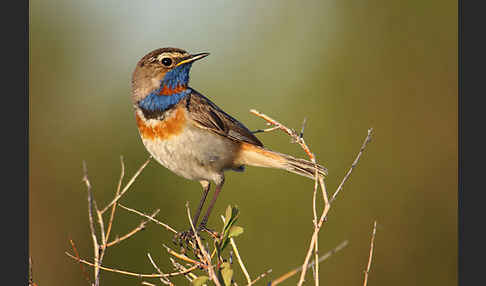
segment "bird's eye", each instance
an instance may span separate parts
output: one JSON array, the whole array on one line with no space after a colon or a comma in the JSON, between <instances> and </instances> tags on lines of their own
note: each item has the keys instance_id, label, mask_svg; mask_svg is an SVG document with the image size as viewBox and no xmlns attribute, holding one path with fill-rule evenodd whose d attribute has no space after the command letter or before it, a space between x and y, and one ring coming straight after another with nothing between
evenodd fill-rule
<instances>
[{"instance_id":1,"label":"bird's eye","mask_svg":"<svg viewBox=\"0 0 486 286\"><path fill-rule=\"evenodd\" d=\"M172 59L167 57L165 59L164 57L161 61L162 64L168 67L169 66L172 64Z\"/></svg>"}]
</instances>

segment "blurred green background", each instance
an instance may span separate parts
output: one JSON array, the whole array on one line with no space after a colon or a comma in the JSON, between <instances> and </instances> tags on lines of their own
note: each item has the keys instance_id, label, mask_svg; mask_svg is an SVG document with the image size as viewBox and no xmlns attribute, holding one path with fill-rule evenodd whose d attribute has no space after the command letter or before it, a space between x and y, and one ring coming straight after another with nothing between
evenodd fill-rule
<instances>
[{"instance_id":1,"label":"blurred green background","mask_svg":"<svg viewBox=\"0 0 486 286\"><path fill-rule=\"evenodd\" d=\"M352 162L369 128L375 128L375 135L350 179L334 204L319 237L321 254L348 239L350 245L320 265L320 279L323 285L361 285L367 260L373 220L378 220L374 257L368 285L457 285L457 61L457 1L262 1L81 1L31 0L30 5L30 143L29 250L34 262L34 280L40 285L86 285L80 267L63 253L70 249L69 238L75 241L81 256L92 258L92 246L89 233L86 190L82 182L82 160L86 160L97 202L104 206L113 196L120 172L119 156L124 155L128 177L149 157L137 132L130 99L130 81L133 67L144 54L159 47L174 46L193 52L210 51L210 56L194 65L191 74L191 85L253 130L264 127L264 122L247 112L253 107L299 130L303 117L307 118L305 138L320 162L329 169L328 190L334 191ZM228 173L225 188L216 205L210 224L219 229L221 225L219 217L230 203L238 205L241 211L239 222L246 230L237 240L240 251L253 277L271 268L273 272L260 285L303 263L312 231L312 181L283 171L248 167L245 173ZM160 208L159 218L180 230L186 229L185 201L189 200L193 210L200 197L200 184L176 176L152 161L122 201L126 205L147 212ZM172 270L162 243L171 245L171 234L151 224L147 229L125 243L109 249L104 260L108 266L145 273L154 271L145 254L149 251L167 273ZM285 135L277 132L258 135L267 147L301 157L306 155ZM112 234L122 235L141 221L138 217L119 209ZM139 280L104 272L101 285L141 285ZM309 271L306 285L312 285L312 275ZM295 285L296 276L285 285ZM186 285L186 281L176 279L177 284ZM237 271L237 279L244 277Z\"/></svg>"}]
</instances>

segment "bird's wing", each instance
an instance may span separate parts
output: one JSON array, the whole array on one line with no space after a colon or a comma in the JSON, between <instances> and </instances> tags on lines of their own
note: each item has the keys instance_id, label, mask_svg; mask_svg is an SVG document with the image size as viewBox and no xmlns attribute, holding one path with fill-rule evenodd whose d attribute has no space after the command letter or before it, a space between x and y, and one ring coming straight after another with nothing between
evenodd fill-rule
<instances>
[{"instance_id":1,"label":"bird's wing","mask_svg":"<svg viewBox=\"0 0 486 286\"><path fill-rule=\"evenodd\" d=\"M194 120L199 127L207 129L218 134L237 141L244 141L259 146L263 146L259 139L252 134L253 133L241 123L226 113L207 98L196 91L194 91L186 97L185 105L192 120Z\"/></svg>"}]
</instances>

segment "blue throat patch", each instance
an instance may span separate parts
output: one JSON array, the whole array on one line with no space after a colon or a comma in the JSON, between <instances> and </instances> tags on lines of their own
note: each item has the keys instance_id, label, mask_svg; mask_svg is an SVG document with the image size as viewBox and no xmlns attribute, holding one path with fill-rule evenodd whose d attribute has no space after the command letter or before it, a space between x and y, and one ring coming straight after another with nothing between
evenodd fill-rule
<instances>
[{"instance_id":1,"label":"blue throat patch","mask_svg":"<svg viewBox=\"0 0 486 286\"><path fill-rule=\"evenodd\" d=\"M192 63L189 63L176 67L168 72L161 81L160 87L158 89L154 90L146 97L142 100L138 102L138 106L144 110L151 112L161 112L166 110L170 108L179 102L183 98L191 93L191 89L187 88L180 92L169 95L159 95L164 86L166 86L171 89L174 89L178 86L187 86L189 81L189 73Z\"/></svg>"}]
</instances>

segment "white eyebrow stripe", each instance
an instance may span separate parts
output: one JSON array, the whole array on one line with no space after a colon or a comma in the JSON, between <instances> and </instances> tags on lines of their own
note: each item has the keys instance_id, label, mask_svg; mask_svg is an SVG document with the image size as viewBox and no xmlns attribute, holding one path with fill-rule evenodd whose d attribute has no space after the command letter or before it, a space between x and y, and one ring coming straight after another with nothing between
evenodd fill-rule
<instances>
[{"instance_id":1,"label":"white eyebrow stripe","mask_svg":"<svg viewBox=\"0 0 486 286\"><path fill-rule=\"evenodd\" d=\"M174 52L165 52L159 55L158 55L156 59L159 61L166 57L175 58L184 57L189 55L188 53L180 54L182 53Z\"/></svg>"}]
</instances>

